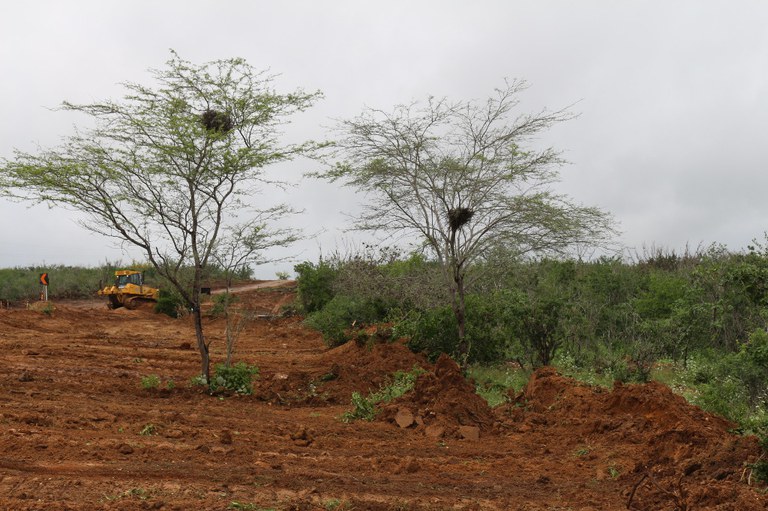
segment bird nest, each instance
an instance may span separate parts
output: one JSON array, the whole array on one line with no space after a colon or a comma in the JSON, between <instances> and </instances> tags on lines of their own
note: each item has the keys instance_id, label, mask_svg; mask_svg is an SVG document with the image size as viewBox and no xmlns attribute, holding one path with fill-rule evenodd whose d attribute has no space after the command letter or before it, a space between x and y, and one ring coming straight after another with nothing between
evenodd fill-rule
<instances>
[{"instance_id":1,"label":"bird nest","mask_svg":"<svg viewBox=\"0 0 768 511\"><path fill-rule=\"evenodd\" d=\"M234 126L232 119L228 113L210 109L201 114L200 123L207 129L205 130L221 133L226 133L232 130Z\"/></svg>"},{"instance_id":2,"label":"bird nest","mask_svg":"<svg viewBox=\"0 0 768 511\"><path fill-rule=\"evenodd\" d=\"M451 209L448 210L448 218L449 224L452 230L456 231L464 225L469 222L474 214L474 211L468 208L462 207Z\"/></svg>"}]
</instances>

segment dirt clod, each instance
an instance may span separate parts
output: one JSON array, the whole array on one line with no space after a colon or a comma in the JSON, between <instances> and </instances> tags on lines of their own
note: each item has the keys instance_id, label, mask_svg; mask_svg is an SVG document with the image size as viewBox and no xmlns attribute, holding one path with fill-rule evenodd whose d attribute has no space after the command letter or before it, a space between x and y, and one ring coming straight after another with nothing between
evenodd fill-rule
<instances>
[{"instance_id":1,"label":"dirt clod","mask_svg":"<svg viewBox=\"0 0 768 511\"><path fill-rule=\"evenodd\" d=\"M463 439L471 441L475 441L479 440L480 436L480 428L473 426L459 426L459 433Z\"/></svg>"},{"instance_id":2,"label":"dirt clod","mask_svg":"<svg viewBox=\"0 0 768 511\"><path fill-rule=\"evenodd\" d=\"M415 419L413 413L407 408L399 408L396 414L394 419L400 428L407 428L415 424Z\"/></svg>"}]
</instances>

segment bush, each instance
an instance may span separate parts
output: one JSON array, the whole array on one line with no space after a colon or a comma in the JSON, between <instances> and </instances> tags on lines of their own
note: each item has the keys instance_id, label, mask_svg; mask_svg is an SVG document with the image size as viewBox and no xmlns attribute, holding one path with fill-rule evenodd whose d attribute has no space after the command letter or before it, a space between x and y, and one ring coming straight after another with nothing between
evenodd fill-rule
<instances>
[{"instance_id":1,"label":"bush","mask_svg":"<svg viewBox=\"0 0 768 511\"><path fill-rule=\"evenodd\" d=\"M687 381L699 390L693 402L706 410L723 416L739 424L744 431L764 436L768 435L768 333L760 329L753 332L748 341L742 345L737 353L725 353L713 351L694 360L691 364L685 376Z\"/></svg>"},{"instance_id":2,"label":"bush","mask_svg":"<svg viewBox=\"0 0 768 511\"><path fill-rule=\"evenodd\" d=\"M180 297L166 290L160 289L159 297L154 309L156 313L162 313L174 318L178 318L179 311L182 307L182 301Z\"/></svg>"},{"instance_id":3,"label":"bush","mask_svg":"<svg viewBox=\"0 0 768 511\"><path fill-rule=\"evenodd\" d=\"M446 306L423 311L413 311L394 327L394 336L409 338L408 347L415 352L424 352L430 359L435 360L442 353L453 355L458 351L458 335L456 319L451 308Z\"/></svg>"},{"instance_id":4,"label":"bush","mask_svg":"<svg viewBox=\"0 0 768 511\"><path fill-rule=\"evenodd\" d=\"M516 314L519 297L515 292L500 292L483 295L467 295L466 300L466 328L465 335L469 346L468 363L487 363L501 360L517 340L514 329L519 320ZM454 356L458 353L458 329L454 312L450 306L442 306L423 311L412 311L394 328L395 337L406 337L410 339L408 345L413 351L426 353L430 359L436 359L442 352Z\"/></svg>"},{"instance_id":5,"label":"bush","mask_svg":"<svg viewBox=\"0 0 768 511\"><path fill-rule=\"evenodd\" d=\"M310 262L304 262L294 266L294 270L297 275L297 292L298 298L303 314L309 314L321 310L327 303L331 301L335 294L333 287L334 281L339 271L328 262L321 259L317 265Z\"/></svg>"},{"instance_id":6,"label":"bush","mask_svg":"<svg viewBox=\"0 0 768 511\"><path fill-rule=\"evenodd\" d=\"M224 364L217 365L209 387L211 392L229 391L241 394L249 394L253 393L252 384L253 377L259 374L259 369L255 366L249 365L244 362L240 362L229 367Z\"/></svg>"},{"instance_id":7,"label":"bush","mask_svg":"<svg viewBox=\"0 0 768 511\"><path fill-rule=\"evenodd\" d=\"M213 306L210 311L210 316L213 318L217 318L225 314L231 305L237 302L239 299L236 294L226 293L213 295Z\"/></svg>"},{"instance_id":8,"label":"bush","mask_svg":"<svg viewBox=\"0 0 768 511\"><path fill-rule=\"evenodd\" d=\"M369 301L350 297L343 295L337 295L326 304L324 308L309 315L305 320L306 324L322 333L325 343L330 347L338 346L352 339L351 330L354 325L361 326L381 321L386 317L387 309L385 305L378 301Z\"/></svg>"}]
</instances>

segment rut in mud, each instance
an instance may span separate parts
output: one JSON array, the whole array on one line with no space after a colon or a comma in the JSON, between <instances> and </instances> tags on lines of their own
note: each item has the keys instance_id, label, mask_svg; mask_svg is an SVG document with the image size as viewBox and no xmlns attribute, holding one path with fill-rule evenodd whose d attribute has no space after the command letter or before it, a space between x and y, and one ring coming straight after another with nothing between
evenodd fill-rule
<instances>
[{"instance_id":1,"label":"rut in mud","mask_svg":"<svg viewBox=\"0 0 768 511\"><path fill-rule=\"evenodd\" d=\"M451 360L443 357L434 365L399 343L347 344L328 351L318 334L304 327L300 318L274 316L294 296L288 283L274 288L245 290L238 296L259 314L237 341L236 357L261 368L252 396L210 396L188 383L198 368L192 323L142 311L107 310L102 302L59 303L53 312L15 309L0 311L0 338L4 369L0 376L0 509L31 510L157 509L162 510L288 509L427 510L626 510L764 510L768 500L751 479L748 466L761 454L755 439L731 434L732 424L691 406L660 384L616 386L612 391L585 386L543 368L508 405L490 410ZM397 370L411 370L415 365L424 369L413 391L384 406L376 421L344 423L338 418L348 409L351 393L377 390ZM215 364L224 358L223 319L206 320ZM139 384L146 375L158 375L161 388L148 391Z\"/></svg>"}]
</instances>

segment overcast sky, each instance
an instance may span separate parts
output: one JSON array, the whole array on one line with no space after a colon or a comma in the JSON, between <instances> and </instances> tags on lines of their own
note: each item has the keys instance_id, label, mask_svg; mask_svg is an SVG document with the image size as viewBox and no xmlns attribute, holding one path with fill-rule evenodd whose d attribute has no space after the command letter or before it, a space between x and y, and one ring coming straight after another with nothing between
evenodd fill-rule
<instances>
[{"instance_id":1,"label":"overcast sky","mask_svg":"<svg viewBox=\"0 0 768 511\"><path fill-rule=\"evenodd\" d=\"M321 90L326 97L308 112L293 117L292 132L321 140L332 118L353 117L366 105L385 109L430 95L460 100L487 97L508 78L522 78L532 86L522 96L521 112L574 105L580 117L546 132L542 141L561 150L570 164L562 169L560 190L583 204L597 206L613 214L622 232L621 242L628 247L656 246L674 249L717 242L739 251L768 228L768 1L475 0L299 1L214 0L49 0L0 3L0 157L11 157L14 148L25 150L55 145L81 120L70 113L51 111L63 101L85 102L122 97L121 81L152 83L147 68L162 68L172 47L185 59L199 63L221 58L242 57L255 67L279 73L279 88ZM107 260L130 261L133 255L80 227L75 212L14 204L0 198L0 267L46 264L97 265ZM293 251L302 259L316 260L320 253L356 244L356 235L342 232L349 224L342 212L355 212L356 195L316 181L304 181L285 198L306 213L295 222L310 232L325 231L315 239L299 244ZM292 262L256 268L257 278L273 278L275 270L291 270ZM313 168L311 163L295 161L284 170L294 178Z\"/></svg>"}]
</instances>

